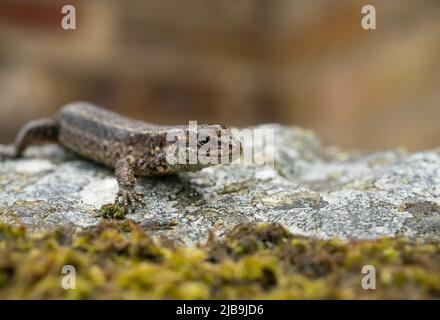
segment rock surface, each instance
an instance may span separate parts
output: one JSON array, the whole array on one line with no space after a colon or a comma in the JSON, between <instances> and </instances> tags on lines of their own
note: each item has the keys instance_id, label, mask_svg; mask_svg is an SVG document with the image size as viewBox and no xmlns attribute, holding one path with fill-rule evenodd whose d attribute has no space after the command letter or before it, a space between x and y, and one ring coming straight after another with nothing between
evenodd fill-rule
<instances>
[{"instance_id":1,"label":"rock surface","mask_svg":"<svg viewBox=\"0 0 440 320\"><path fill-rule=\"evenodd\" d=\"M360 239L372 239L391 236L399 236L425 240L440 240L440 149L411 154L397 149L368 154L350 153L333 148L324 148L312 132L297 128L274 125L260 126L275 129L275 166L260 166L252 164L239 164L211 167L195 173L184 173L179 176L156 179L139 178L138 189L146 194L147 206L125 217L150 228L154 234L169 236L189 244L205 242L211 231L220 236L238 224L248 222L279 222L296 234L321 238ZM99 210L102 205L112 202L118 186L110 170L83 160L57 146L31 147L22 159L0 163L0 221L19 222L36 227L51 227L62 225L84 228L95 225L102 219ZM256 158L265 156L256 153Z\"/></svg>"}]
</instances>

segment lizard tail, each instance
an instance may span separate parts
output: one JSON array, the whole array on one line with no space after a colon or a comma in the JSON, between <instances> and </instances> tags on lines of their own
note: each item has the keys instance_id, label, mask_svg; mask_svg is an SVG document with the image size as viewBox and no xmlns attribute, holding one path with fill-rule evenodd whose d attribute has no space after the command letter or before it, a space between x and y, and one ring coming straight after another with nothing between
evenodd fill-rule
<instances>
[{"instance_id":1,"label":"lizard tail","mask_svg":"<svg viewBox=\"0 0 440 320\"><path fill-rule=\"evenodd\" d=\"M58 124L56 120L52 118L41 118L43 119L34 120L29 122L21 129L16 138L14 144L6 145L0 145L0 159L9 158L16 158L21 156L23 152L27 147L31 145L36 145L57 142L58 140Z\"/></svg>"}]
</instances>

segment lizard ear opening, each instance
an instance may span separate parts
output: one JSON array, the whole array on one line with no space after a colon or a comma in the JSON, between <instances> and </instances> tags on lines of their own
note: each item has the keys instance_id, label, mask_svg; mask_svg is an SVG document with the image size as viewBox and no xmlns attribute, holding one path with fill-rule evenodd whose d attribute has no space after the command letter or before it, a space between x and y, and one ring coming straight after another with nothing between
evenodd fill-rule
<instances>
[{"instance_id":1,"label":"lizard ear opening","mask_svg":"<svg viewBox=\"0 0 440 320\"><path fill-rule=\"evenodd\" d=\"M146 165L146 161L144 159L140 159L138 162L138 166L141 168L144 168Z\"/></svg>"}]
</instances>

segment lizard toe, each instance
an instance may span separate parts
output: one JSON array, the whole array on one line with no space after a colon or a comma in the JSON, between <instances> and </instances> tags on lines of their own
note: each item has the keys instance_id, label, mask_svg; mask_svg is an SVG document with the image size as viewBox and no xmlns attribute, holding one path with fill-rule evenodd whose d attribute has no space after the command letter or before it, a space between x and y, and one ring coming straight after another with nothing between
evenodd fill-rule
<instances>
[{"instance_id":1,"label":"lizard toe","mask_svg":"<svg viewBox=\"0 0 440 320\"><path fill-rule=\"evenodd\" d=\"M126 213L131 210L131 211L135 211L136 207L139 202L143 207L145 204L145 202L143 198L143 193L136 192L135 190L125 189L120 189L117 193L115 197L115 204L118 204L120 199L122 198L122 204Z\"/></svg>"},{"instance_id":2,"label":"lizard toe","mask_svg":"<svg viewBox=\"0 0 440 320\"><path fill-rule=\"evenodd\" d=\"M138 202L143 206L141 207L145 207L146 203L144 197L145 196L143 192L136 192L135 194L135 198L137 202Z\"/></svg>"}]
</instances>

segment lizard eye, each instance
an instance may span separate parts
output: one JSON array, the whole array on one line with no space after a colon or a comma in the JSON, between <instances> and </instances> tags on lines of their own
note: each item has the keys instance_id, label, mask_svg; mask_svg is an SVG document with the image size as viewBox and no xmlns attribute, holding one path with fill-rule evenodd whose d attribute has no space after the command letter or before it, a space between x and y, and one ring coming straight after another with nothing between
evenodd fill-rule
<instances>
[{"instance_id":1,"label":"lizard eye","mask_svg":"<svg viewBox=\"0 0 440 320\"><path fill-rule=\"evenodd\" d=\"M202 139L199 141L198 140L198 145L199 147L204 145L210 141L210 137L208 136L206 136L206 137Z\"/></svg>"}]
</instances>

